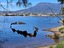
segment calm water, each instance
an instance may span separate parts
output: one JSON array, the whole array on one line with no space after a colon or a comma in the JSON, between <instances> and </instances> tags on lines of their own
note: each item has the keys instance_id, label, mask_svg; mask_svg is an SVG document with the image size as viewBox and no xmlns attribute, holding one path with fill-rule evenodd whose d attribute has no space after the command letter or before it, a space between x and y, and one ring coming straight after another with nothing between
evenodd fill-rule
<instances>
[{"instance_id":1,"label":"calm water","mask_svg":"<svg viewBox=\"0 0 64 48\"><path fill-rule=\"evenodd\" d=\"M2 17L0 17L0 43L1 41L0 46L2 47L3 45L3 48L34 48L38 46L45 46L56 43L56 41L52 39L51 39L48 37L45 36L48 34L52 34L54 33L42 31L42 29L44 29L56 27L61 25L59 22L58 24L59 20L57 17L43 17L39 16L41 17L35 17L37 16L32 17L26 16L28 17L24 16L23 17L19 16L11 16L13 17L9 16L4 17L6 18ZM29 37L31 36L24 37L23 35L16 33L18 32L13 32L10 27L10 24L14 22L23 22L27 24L22 24L18 25L20 24L14 25L12 25L12 28L17 29L15 30L25 31L25 30L29 33L33 34L34 32L34 27L40 28L39 29L39 31L38 31L36 36L34 37ZM5 18L5 23L4 21Z\"/></svg>"}]
</instances>

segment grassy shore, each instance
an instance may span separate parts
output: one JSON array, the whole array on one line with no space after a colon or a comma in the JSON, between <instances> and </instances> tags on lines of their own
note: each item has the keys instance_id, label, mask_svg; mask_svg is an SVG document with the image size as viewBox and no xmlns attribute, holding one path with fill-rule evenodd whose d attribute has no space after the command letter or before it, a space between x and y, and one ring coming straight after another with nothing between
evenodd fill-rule
<instances>
[{"instance_id":1,"label":"grassy shore","mask_svg":"<svg viewBox=\"0 0 64 48\"><path fill-rule=\"evenodd\" d=\"M54 34L60 35L58 36L60 37L64 37L64 33L62 33L58 30L61 28L63 28L63 26L61 26L57 27L44 30L46 31L49 31L54 33L53 36L56 36ZM62 42L59 42L56 44L48 46L40 47L36 47L39 48L64 48L64 40L60 41Z\"/></svg>"},{"instance_id":2,"label":"grassy shore","mask_svg":"<svg viewBox=\"0 0 64 48\"><path fill-rule=\"evenodd\" d=\"M60 28L63 28L63 26L61 26L57 27L48 29L42 29L45 31L49 31L55 33L60 35L58 36L62 37L64 34L59 31Z\"/></svg>"}]
</instances>

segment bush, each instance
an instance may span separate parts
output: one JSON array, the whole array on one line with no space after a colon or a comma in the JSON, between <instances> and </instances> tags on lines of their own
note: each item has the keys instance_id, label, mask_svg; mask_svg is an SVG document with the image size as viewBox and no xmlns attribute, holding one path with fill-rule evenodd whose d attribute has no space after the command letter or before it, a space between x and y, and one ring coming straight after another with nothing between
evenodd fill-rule
<instances>
[{"instance_id":1,"label":"bush","mask_svg":"<svg viewBox=\"0 0 64 48\"><path fill-rule=\"evenodd\" d=\"M64 48L64 41L60 42L59 44L57 44L55 48Z\"/></svg>"},{"instance_id":2,"label":"bush","mask_svg":"<svg viewBox=\"0 0 64 48\"><path fill-rule=\"evenodd\" d=\"M53 46L48 47L51 48L53 48Z\"/></svg>"},{"instance_id":3,"label":"bush","mask_svg":"<svg viewBox=\"0 0 64 48\"><path fill-rule=\"evenodd\" d=\"M63 31L64 29L64 28L60 28L59 31L59 32L63 33L62 29Z\"/></svg>"}]
</instances>

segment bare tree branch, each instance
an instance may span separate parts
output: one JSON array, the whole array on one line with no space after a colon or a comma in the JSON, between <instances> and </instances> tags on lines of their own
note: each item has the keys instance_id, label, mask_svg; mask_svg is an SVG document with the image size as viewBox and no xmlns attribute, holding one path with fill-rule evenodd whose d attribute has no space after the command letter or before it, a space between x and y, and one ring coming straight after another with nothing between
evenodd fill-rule
<instances>
[{"instance_id":1,"label":"bare tree branch","mask_svg":"<svg viewBox=\"0 0 64 48\"><path fill-rule=\"evenodd\" d=\"M0 8L1 6L4 10L8 10L3 6L0 2Z\"/></svg>"},{"instance_id":2,"label":"bare tree branch","mask_svg":"<svg viewBox=\"0 0 64 48\"><path fill-rule=\"evenodd\" d=\"M62 5L64 2L64 0L58 0L58 2L61 2Z\"/></svg>"}]
</instances>

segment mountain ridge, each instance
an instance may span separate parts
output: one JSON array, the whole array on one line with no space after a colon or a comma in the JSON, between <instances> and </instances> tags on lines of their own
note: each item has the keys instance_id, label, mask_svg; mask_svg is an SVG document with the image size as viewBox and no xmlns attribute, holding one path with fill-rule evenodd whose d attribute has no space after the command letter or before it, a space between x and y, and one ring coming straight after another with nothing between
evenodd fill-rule
<instances>
[{"instance_id":1,"label":"mountain ridge","mask_svg":"<svg viewBox=\"0 0 64 48\"><path fill-rule=\"evenodd\" d=\"M50 3L44 2L46 3L42 2L41 2L37 4L36 5L26 9L15 11L7 11L9 12L5 11L0 12L0 14L4 14L2 13L7 14L7 13L12 15L16 14L14 15L18 15L21 14L19 15L26 14L59 14L61 10L61 7L62 5L58 3Z\"/></svg>"},{"instance_id":2,"label":"mountain ridge","mask_svg":"<svg viewBox=\"0 0 64 48\"><path fill-rule=\"evenodd\" d=\"M61 4L58 4L58 3L43 3L43 2L39 3L38 4L34 6L24 10L19 10L19 12L23 12L23 13L26 13L27 12L27 13L48 13L49 12L49 13L52 13L52 11L53 11L54 13L59 13L61 11ZM51 10L53 10L51 11ZM44 12L44 11L46 11Z\"/></svg>"}]
</instances>

